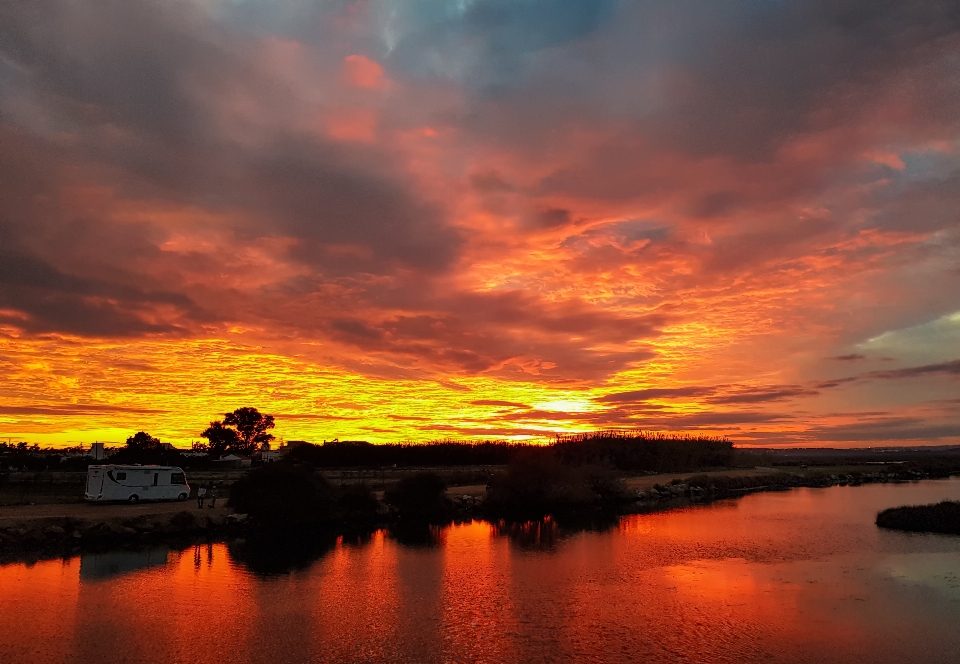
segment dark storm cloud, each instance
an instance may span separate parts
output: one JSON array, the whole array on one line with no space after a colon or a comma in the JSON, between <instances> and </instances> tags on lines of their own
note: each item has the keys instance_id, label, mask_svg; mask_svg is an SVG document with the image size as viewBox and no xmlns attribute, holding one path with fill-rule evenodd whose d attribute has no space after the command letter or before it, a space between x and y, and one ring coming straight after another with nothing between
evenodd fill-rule
<instances>
[{"instance_id":1,"label":"dark storm cloud","mask_svg":"<svg viewBox=\"0 0 960 664\"><path fill-rule=\"evenodd\" d=\"M333 338L366 351L395 354L431 361L472 372L498 371L524 373L535 363L542 374L589 378L613 372L654 355L649 349L636 347L606 351L594 349L598 339L621 343L656 338L667 319L661 315L621 316L574 299L558 305L545 303L530 293L512 292L463 294L452 301L438 295L428 300L446 315L433 314L398 316L376 322L354 318L337 318L317 323L328 327Z\"/></svg>"},{"instance_id":2,"label":"dark storm cloud","mask_svg":"<svg viewBox=\"0 0 960 664\"><path fill-rule=\"evenodd\" d=\"M135 336L152 333L166 333L183 332L183 328L169 322L155 323L149 322L152 306L164 305L198 314L198 308L186 297L180 293L151 292L128 286L66 274L33 256L0 250L0 309L13 310L26 314L26 320L19 316L0 313L0 321L15 324L30 332L58 331L81 335L116 337Z\"/></svg>"},{"instance_id":3,"label":"dark storm cloud","mask_svg":"<svg viewBox=\"0 0 960 664\"><path fill-rule=\"evenodd\" d=\"M960 359L950 361L889 370L872 371L829 381L825 381L817 384L816 388L830 388L845 384L857 383L872 380L895 380L937 376L960 376Z\"/></svg>"},{"instance_id":4,"label":"dark storm cloud","mask_svg":"<svg viewBox=\"0 0 960 664\"><path fill-rule=\"evenodd\" d=\"M206 119L190 89L191 84L211 83L219 79L248 75L254 72L232 53L223 33L201 23L197 10L185 2L162 3L110 0L85 5L66 0L39 0L35 2L6 3L0 18L4 36L3 51L20 72L19 83L43 98L48 110L58 112L65 129L83 123L111 121L169 142L185 144L203 137Z\"/></svg>"},{"instance_id":5,"label":"dark storm cloud","mask_svg":"<svg viewBox=\"0 0 960 664\"><path fill-rule=\"evenodd\" d=\"M854 442L911 440L922 440L926 441L960 436L960 423L933 424L919 418L901 417L885 417L844 425L811 427L807 434L818 440Z\"/></svg>"},{"instance_id":6,"label":"dark storm cloud","mask_svg":"<svg viewBox=\"0 0 960 664\"><path fill-rule=\"evenodd\" d=\"M862 375L864 377L882 379L891 379L912 378L931 375L960 375L960 359L951 361L892 370L870 372Z\"/></svg>"},{"instance_id":7,"label":"dark storm cloud","mask_svg":"<svg viewBox=\"0 0 960 664\"><path fill-rule=\"evenodd\" d=\"M810 112L825 101L823 96L840 83L857 86L875 83L878 76L928 57L927 46L936 39L955 34L960 27L960 6L948 0L815 0L806 2L754 3L730 2L712 3L708 11L719 24L700 23L711 30L687 33L688 41L676 61L693 73L696 85L684 87L682 98L676 96L669 115L658 116L652 136L667 145L700 154L741 154L759 158L779 146L784 138L810 126ZM672 2L665 11L679 22L705 7L701 2ZM825 114L820 121L833 124L846 118L850 107ZM847 98L847 103L868 104L868 98ZM925 109L931 114L943 113L947 107ZM699 37L700 44L689 43Z\"/></svg>"},{"instance_id":8,"label":"dark storm cloud","mask_svg":"<svg viewBox=\"0 0 960 664\"><path fill-rule=\"evenodd\" d=\"M836 379L832 380L819 382L814 386L818 389L827 389L854 382L858 379L854 377L848 377L846 378Z\"/></svg>"},{"instance_id":9,"label":"dark storm cloud","mask_svg":"<svg viewBox=\"0 0 960 664\"><path fill-rule=\"evenodd\" d=\"M7 4L0 18L4 35L1 73L12 82L5 95L11 121L40 128L39 134L54 142L62 131L73 133L70 142L58 145L59 157L109 173L111 184L120 196L155 198L238 216L235 231L248 239L281 235L295 238L291 256L307 263L325 262L327 271L387 273L399 265L428 271L442 269L455 258L461 239L444 224L437 209L417 201L386 155L372 147L343 147L314 134L292 133L282 127L301 104L294 89L278 81L260 63L257 41L230 34L186 3L109 2L84 5L58 0ZM260 134L255 142L241 145L231 128L231 99L239 97L252 108L253 122L281 123ZM327 253L330 245L358 247L363 257L335 264ZM22 110L27 102L42 106L46 118L32 118Z\"/></svg>"},{"instance_id":10,"label":"dark storm cloud","mask_svg":"<svg viewBox=\"0 0 960 664\"><path fill-rule=\"evenodd\" d=\"M684 387L682 388L654 388L624 392L614 393L598 398L597 401L603 403L630 403L643 402L652 399L666 399L701 396L715 392L716 388L706 387Z\"/></svg>"},{"instance_id":11,"label":"dark storm cloud","mask_svg":"<svg viewBox=\"0 0 960 664\"><path fill-rule=\"evenodd\" d=\"M0 311L0 320L32 333L57 332L104 337L128 337L155 334L183 334L196 322L209 320L209 314L189 297L144 275L135 263L159 253L138 227L113 228L110 224L82 217L66 217L56 200L64 171L77 166L61 159L49 144L28 135L0 127L0 180L6 184L0 188ZM118 268L112 259L125 256L132 264L129 269Z\"/></svg>"},{"instance_id":12,"label":"dark storm cloud","mask_svg":"<svg viewBox=\"0 0 960 664\"><path fill-rule=\"evenodd\" d=\"M676 430L691 429L702 427L729 426L786 421L795 419L793 415L773 412L741 411L724 412L712 411L690 414L665 414L659 417L654 414L645 414L639 419L631 420L633 424L649 428L660 428Z\"/></svg>"},{"instance_id":13,"label":"dark storm cloud","mask_svg":"<svg viewBox=\"0 0 960 664\"><path fill-rule=\"evenodd\" d=\"M760 388L746 388L738 389L728 394L707 398L708 403L721 404L756 403L779 401L799 397L816 396L820 392L797 385L788 385L786 386L776 386Z\"/></svg>"},{"instance_id":14,"label":"dark storm cloud","mask_svg":"<svg viewBox=\"0 0 960 664\"><path fill-rule=\"evenodd\" d=\"M555 147L557 133L589 125L612 135L541 180L541 194L618 200L682 190L684 212L695 218L710 219L824 190L842 180L866 176L856 169L840 170L839 166L859 153L863 132L869 132L899 75L913 80L914 89L901 112L910 118L885 136L907 135L957 125L957 117L948 110L960 104L960 95L949 55L960 31L960 10L949 0L893 2L860 0L748 3L731 1L707 3L682 0L678 2L622 3L614 20L594 25L575 42L540 53L525 65L524 86L498 89L478 98L463 119L464 127L486 141L535 155ZM663 158L675 161L680 154L694 161L712 156L773 166L764 176L771 182L758 189L746 178L727 186L703 184L685 168L672 175ZM834 155L814 156L801 165L777 167L778 151L805 134L836 129L850 130L831 139ZM475 60L466 52L450 56L469 71ZM420 56L427 60L430 43L425 35L417 35Z\"/></svg>"},{"instance_id":15,"label":"dark storm cloud","mask_svg":"<svg viewBox=\"0 0 960 664\"><path fill-rule=\"evenodd\" d=\"M703 398L706 403L721 404L756 403L779 401L797 397L818 395L817 391L798 385L780 385L756 387L722 385L710 387L706 386L695 386L676 388L654 388L609 394L595 400L601 403L614 404L627 404L642 403L654 399Z\"/></svg>"}]
</instances>

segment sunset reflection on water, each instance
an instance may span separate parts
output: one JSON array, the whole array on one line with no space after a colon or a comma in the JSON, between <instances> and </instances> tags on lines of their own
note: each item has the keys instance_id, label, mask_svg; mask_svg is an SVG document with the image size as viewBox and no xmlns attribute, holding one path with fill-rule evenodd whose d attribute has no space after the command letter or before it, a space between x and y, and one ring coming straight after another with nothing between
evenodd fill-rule
<instances>
[{"instance_id":1,"label":"sunset reflection on water","mask_svg":"<svg viewBox=\"0 0 960 664\"><path fill-rule=\"evenodd\" d=\"M336 539L290 569L259 572L244 562L237 545L206 544L177 551L118 552L0 567L0 662L337 662L760 661L807 662L863 660L872 662L951 661L960 643L960 581L960 538L878 531L871 519L880 507L960 497L960 480L910 484L799 490L755 495L712 505L624 518L614 528L583 530L554 521L517 524L474 522L419 532L383 531Z\"/></svg>"}]
</instances>

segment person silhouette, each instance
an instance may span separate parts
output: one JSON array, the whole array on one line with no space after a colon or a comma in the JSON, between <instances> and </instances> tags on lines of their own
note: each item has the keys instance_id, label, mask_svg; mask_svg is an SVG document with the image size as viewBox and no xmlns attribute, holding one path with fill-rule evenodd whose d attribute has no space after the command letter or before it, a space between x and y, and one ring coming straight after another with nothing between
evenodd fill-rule
<instances>
[{"instance_id":1,"label":"person silhouette","mask_svg":"<svg viewBox=\"0 0 960 664\"><path fill-rule=\"evenodd\" d=\"M215 509L216 501L218 497L218 485L214 482L211 486L209 493L210 501L209 509Z\"/></svg>"},{"instance_id":2,"label":"person silhouette","mask_svg":"<svg viewBox=\"0 0 960 664\"><path fill-rule=\"evenodd\" d=\"M203 484L201 484L198 489L197 496L198 508L203 510L205 497L207 492L206 486Z\"/></svg>"}]
</instances>

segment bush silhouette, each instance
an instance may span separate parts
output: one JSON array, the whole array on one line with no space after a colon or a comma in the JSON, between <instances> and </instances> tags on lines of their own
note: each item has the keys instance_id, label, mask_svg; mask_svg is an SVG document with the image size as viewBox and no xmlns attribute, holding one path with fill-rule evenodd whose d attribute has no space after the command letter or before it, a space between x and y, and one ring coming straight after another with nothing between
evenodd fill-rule
<instances>
[{"instance_id":1,"label":"bush silhouette","mask_svg":"<svg viewBox=\"0 0 960 664\"><path fill-rule=\"evenodd\" d=\"M879 513L876 519L876 525L885 528L919 532L929 532L960 535L960 502L945 501L936 504L917 506L904 506L885 510Z\"/></svg>"},{"instance_id":2,"label":"bush silhouette","mask_svg":"<svg viewBox=\"0 0 960 664\"><path fill-rule=\"evenodd\" d=\"M444 515L449 509L449 504L446 497L446 484L440 476L434 473L426 472L420 472L399 481L385 490L384 501L395 509L402 516L421 518L432 518Z\"/></svg>"},{"instance_id":3,"label":"bush silhouette","mask_svg":"<svg viewBox=\"0 0 960 664\"><path fill-rule=\"evenodd\" d=\"M492 479L488 486L486 504L489 510L501 515L537 517L552 513L613 505L628 499L628 494L613 471L597 466L575 467L562 464L553 453L532 453L517 456L507 467L506 473Z\"/></svg>"},{"instance_id":4,"label":"bush silhouette","mask_svg":"<svg viewBox=\"0 0 960 664\"><path fill-rule=\"evenodd\" d=\"M353 520L368 520L376 518L378 514L379 502L368 485L360 483L346 486L341 489L337 501L338 512L342 518Z\"/></svg>"},{"instance_id":5,"label":"bush silhouette","mask_svg":"<svg viewBox=\"0 0 960 664\"><path fill-rule=\"evenodd\" d=\"M322 477L307 469L283 463L275 463L259 467L249 472L232 486L228 504L238 512L248 514L254 522L261 527L309 526L318 525L331 520L334 516L335 498L329 483Z\"/></svg>"}]
</instances>

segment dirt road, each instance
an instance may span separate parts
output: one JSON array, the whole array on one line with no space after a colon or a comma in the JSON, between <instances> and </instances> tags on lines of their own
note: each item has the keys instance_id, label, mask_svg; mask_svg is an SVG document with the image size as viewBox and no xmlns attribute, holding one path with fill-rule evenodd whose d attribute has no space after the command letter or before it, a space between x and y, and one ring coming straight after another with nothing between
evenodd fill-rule
<instances>
[{"instance_id":1,"label":"dirt road","mask_svg":"<svg viewBox=\"0 0 960 664\"><path fill-rule=\"evenodd\" d=\"M57 518L66 518L102 521L119 518L133 518L143 516L166 515L186 510L200 513L196 501L192 499L184 502L164 502L129 504L67 503L0 507L0 527L8 526L14 523ZM219 501L216 509L203 508L202 513L208 515L233 513L224 505L225 501Z\"/></svg>"}]
</instances>

